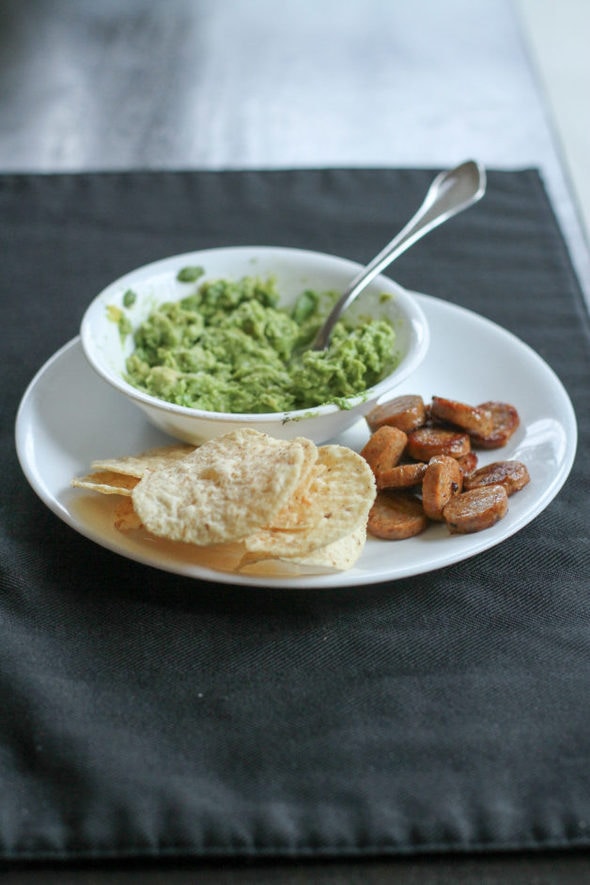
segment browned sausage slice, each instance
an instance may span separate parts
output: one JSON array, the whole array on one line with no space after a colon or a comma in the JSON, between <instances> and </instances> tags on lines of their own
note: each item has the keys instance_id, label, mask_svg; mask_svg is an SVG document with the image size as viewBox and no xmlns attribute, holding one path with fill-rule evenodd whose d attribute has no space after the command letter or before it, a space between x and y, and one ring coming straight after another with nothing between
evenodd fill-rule
<instances>
[{"instance_id":1,"label":"browned sausage slice","mask_svg":"<svg viewBox=\"0 0 590 885\"><path fill-rule=\"evenodd\" d=\"M473 406L454 400L433 396L431 404L431 413L433 418L452 424L470 433L476 433L481 436L486 436L493 431L493 418L490 410L482 406Z\"/></svg>"},{"instance_id":2,"label":"browned sausage slice","mask_svg":"<svg viewBox=\"0 0 590 885\"><path fill-rule=\"evenodd\" d=\"M452 534L462 534L478 532L492 526L505 516L508 508L508 498L505 488L499 485L491 485L463 492L451 498L445 507L443 513L444 518Z\"/></svg>"},{"instance_id":3,"label":"browned sausage slice","mask_svg":"<svg viewBox=\"0 0 590 885\"><path fill-rule=\"evenodd\" d=\"M416 460L428 462L432 457L444 454L456 458L466 455L471 449L470 437L467 433L436 427L422 427L408 434L406 453Z\"/></svg>"},{"instance_id":4,"label":"browned sausage slice","mask_svg":"<svg viewBox=\"0 0 590 885\"><path fill-rule=\"evenodd\" d=\"M361 451L361 455L368 463L377 479L382 472L388 470L397 465L404 451L407 441L407 435L397 428L388 425L384 425L373 433Z\"/></svg>"},{"instance_id":5,"label":"browned sausage slice","mask_svg":"<svg viewBox=\"0 0 590 885\"><path fill-rule=\"evenodd\" d=\"M410 488L420 484L424 476L427 466L424 462L420 462L401 463L388 470L381 471L377 479L377 485L379 489L392 488Z\"/></svg>"},{"instance_id":6,"label":"browned sausage slice","mask_svg":"<svg viewBox=\"0 0 590 885\"><path fill-rule=\"evenodd\" d=\"M421 396L412 394L399 396L374 408L366 417L370 430L374 431L384 424L394 426L407 433L423 425L426 419L426 410L424 402Z\"/></svg>"},{"instance_id":7,"label":"browned sausage slice","mask_svg":"<svg viewBox=\"0 0 590 885\"><path fill-rule=\"evenodd\" d=\"M493 427L490 433L486 434L472 433L472 442L477 447L485 449L493 449L503 447L519 426L520 418L517 410L512 404L496 401L490 401L480 404L480 408L489 410L492 415Z\"/></svg>"},{"instance_id":8,"label":"browned sausage slice","mask_svg":"<svg viewBox=\"0 0 590 885\"><path fill-rule=\"evenodd\" d=\"M478 488L489 485L502 485L509 496L522 489L531 479L526 465L519 461L511 460L494 462L480 468L465 478L464 487L467 490Z\"/></svg>"},{"instance_id":9,"label":"browned sausage slice","mask_svg":"<svg viewBox=\"0 0 590 885\"><path fill-rule=\"evenodd\" d=\"M463 484L463 475L457 460L449 456L444 455L435 457L427 465L422 485L422 502L425 514L432 520L443 521L443 510L445 506L453 496L461 492Z\"/></svg>"},{"instance_id":10,"label":"browned sausage slice","mask_svg":"<svg viewBox=\"0 0 590 885\"><path fill-rule=\"evenodd\" d=\"M379 491L369 514L367 527L369 532L376 537L388 540L403 540L419 534L425 530L429 522L419 500L401 492L391 492Z\"/></svg>"},{"instance_id":11,"label":"browned sausage slice","mask_svg":"<svg viewBox=\"0 0 590 885\"><path fill-rule=\"evenodd\" d=\"M470 451L465 455L458 458L457 461L460 467L464 477L472 473L477 468L478 460L478 456L474 451Z\"/></svg>"}]
</instances>

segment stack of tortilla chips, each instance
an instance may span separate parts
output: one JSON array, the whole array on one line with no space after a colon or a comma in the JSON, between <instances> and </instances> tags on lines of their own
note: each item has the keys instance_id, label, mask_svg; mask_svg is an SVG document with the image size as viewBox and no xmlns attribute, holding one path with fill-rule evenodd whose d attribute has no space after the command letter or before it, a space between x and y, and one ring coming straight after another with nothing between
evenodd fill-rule
<instances>
[{"instance_id":1,"label":"stack of tortilla chips","mask_svg":"<svg viewBox=\"0 0 590 885\"><path fill-rule=\"evenodd\" d=\"M365 460L353 450L339 445L317 446L308 439L281 440L245 427L193 448L179 443L131 456L92 462L92 474L72 481L73 486L122 497L114 516L116 527L122 531L145 530L153 536L205 548L215 545L239 543L242 547L238 571L256 562L275 561L322 571L351 569L361 554L366 538L367 517L376 495L374 477Z\"/></svg>"}]
</instances>

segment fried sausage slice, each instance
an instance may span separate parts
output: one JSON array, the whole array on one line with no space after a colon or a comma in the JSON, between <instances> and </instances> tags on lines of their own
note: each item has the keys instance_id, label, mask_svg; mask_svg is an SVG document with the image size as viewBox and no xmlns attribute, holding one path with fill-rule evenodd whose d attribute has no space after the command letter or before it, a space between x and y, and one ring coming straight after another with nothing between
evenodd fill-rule
<instances>
[{"instance_id":1,"label":"fried sausage slice","mask_svg":"<svg viewBox=\"0 0 590 885\"><path fill-rule=\"evenodd\" d=\"M360 453L370 466L378 483L380 474L397 465L404 451L407 441L407 435L397 428L388 425L384 425L372 434Z\"/></svg>"},{"instance_id":2,"label":"fried sausage slice","mask_svg":"<svg viewBox=\"0 0 590 885\"><path fill-rule=\"evenodd\" d=\"M443 509L453 496L461 492L463 485L463 475L457 460L447 455L433 457L427 466L422 483L422 502L425 514L433 521L443 521Z\"/></svg>"},{"instance_id":3,"label":"fried sausage slice","mask_svg":"<svg viewBox=\"0 0 590 885\"><path fill-rule=\"evenodd\" d=\"M465 455L458 458L457 461L460 467L464 477L468 476L470 474L477 468L478 462L478 455L472 450Z\"/></svg>"},{"instance_id":4,"label":"fried sausage slice","mask_svg":"<svg viewBox=\"0 0 590 885\"><path fill-rule=\"evenodd\" d=\"M502 485L509 496L522 489L531 479L526 465L519 461L512 460L494 462L480 468L464 479L464 489L469 490L490 485Z\"/></svg>"},{"instance_id":5,"label":"fried sausage slice","mask_svg":"<svg viewBox=\"0 0 590 885\"><path fill-rule=\"evenodd\" d=\"M419 485L422 481L428 464L421 462L409 462L399 464L388 470L380 471L377 481L377 487L380 489L392 488L393 489L409 488Z\"/></svg>"},{"instance_id":6,"label":"fried sausage slice","mask_svg":"<svg viewBox=\"0 0 590 885\"><path fill-rule=\"evenodd\" d=\"M388 540L403 540L419 534L427 528L428 520L419 500L403 492L393 492L379 491L369 514L367 528L370 533L376 537Z\"/></svg>"},{"instance_id":7,"label":"fried sausage slice","mask_svg":"<svg viewBox=\"0 0 590 885\"><path fill-rule=\"evenodd\" d=\"M491 410L481 406L473 406L454 400L433 396L431 404L431 414L433 418L452 424L469 433L474 433L485 437L493 431L493 418Z\"/></svg>"},{"instance_id":8,"label":"fried sausage slice","mask_svg":"<svg viewBox=\"0 0 590 885\"><path fill-rule=\"evenodd\" d=\"M406 453L416 460L427 462L433 457L439 455L447 455L456 458L466 455L471 449L470 436L466 433L439 427L421 427L408 434Z\"/></svg>"},{"instance_id":9,"label":"fried sausage slice","mask_svg":"<svg viewBox=\"0 0 590 885\"><path fill-rule=\"evenodd\" d=\"M493 428L488 434L471 433L472 442L475 447L486 449L493 449L505 446L520 424L520 418L517 409L510 404L498 401L490 401L480 404L480 408L488 410L492 414Z\"/></svg>"},{"instance_id":10,"label":"fried sausage slice","mask_svg":"<svg viewBox=\"0 0 590 885\"><path fill-rule=\"evenodd\" d=\"M426 420L426 408L422 396L409 394L396 397L390 401L375 407L365 418L372 433L384 424L394 426L407 433L423 425Z\"/></svg>"},{"instance_id":11,"label":"fried sausage slice","mask_svg":"<svg viewBox=\"0 0 590 885\"><path fill-rule=\"evenodd\" d=\"M463 492L452 497L443 509L443 516L451 534L464 534L477 532L492 526L505 516L508 508L508 496L505 488L500 485L489 485Z\"/></svg>"}]
</instances>

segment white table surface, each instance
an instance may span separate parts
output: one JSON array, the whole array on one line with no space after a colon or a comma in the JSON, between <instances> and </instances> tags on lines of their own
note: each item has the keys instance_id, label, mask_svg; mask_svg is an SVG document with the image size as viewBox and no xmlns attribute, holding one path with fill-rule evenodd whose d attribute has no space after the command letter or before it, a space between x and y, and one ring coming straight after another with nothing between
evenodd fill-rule
<instances>
[{"instance_id":1,"label":"white table surface","mask_svg":"<svg viewBox=\"0 0 590 885\"><path fill-rule=\"evenodd\" d=\"M573 196L581 217L587 242L590 231L590 57L588 42L590 35L590 4L585 0L561 0L557 15L555 0L516 0L526 47L542 93L546 101L550 125L553 129L558 147L561 151L564 167L571 183Z\"/></svg>"},{"instance_id":2,"label":"white table surface","mask_svg":"<svg viewBox=\"0 0 590 885\"><path fill-rule=\"evenodd\" d=\"M583 288L590 302L590 258L581 220L590 203L580 162L580 115L565 110L588 105L578 67L586 57L574 36L590 16L588 0L414 0L301 0L278 5L275 0L75 0L4 0L0 10L0 171L42 172L147 168L263 168L337 166L448 166L472 156L497 169L539 166L561 222Z\"/></svg>"}]
</instances>

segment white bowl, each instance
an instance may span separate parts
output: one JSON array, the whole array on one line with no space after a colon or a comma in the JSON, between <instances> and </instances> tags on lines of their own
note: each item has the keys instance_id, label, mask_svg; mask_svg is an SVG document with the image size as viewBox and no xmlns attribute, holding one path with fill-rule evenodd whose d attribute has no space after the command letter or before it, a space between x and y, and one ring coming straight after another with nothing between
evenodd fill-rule
<instances>
[{"instance_id":1,"label":"white bowl","mask_svg":"<svg viewBox=\"0 0 590 885\"><path fill-rule=\"evenodd\" d=\"M359 271L360 265L335 256L290 248L253 246L220 248L176 255L136 269L110 284L89 305L81 323L81 342L87 359L100 376L144 411L150 421L173 437L196 444L246 425L279 438L307 437L321 443L333 438L353 424L409 377L425 357L429 342L429 330L425 316L411 294L387 277L378 276L349 309L349 315L362 314L388 318L395 326L398 363L393 372L363 394L350 401L350 409L331 404L299 411L257 414L234 414L203 411L171 404L138 390L124 379L125 361L133 349L132 334L122 339L117 325L108 314L108 308L123 307L123 295L132 288L137 300L125 313L134 329L162 302L178 300L191 292L192 287L175 279L179 269L188 266L202 266L206 272L196 285L209 278L238 279L247 275L276 277L282 304L289 305L304 288L341 291ZM384 292L394 297L385 299L380 297Z\"/></svg>"}]
</instances>

